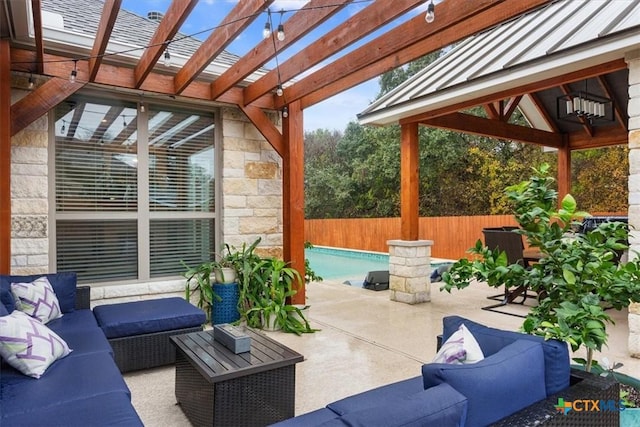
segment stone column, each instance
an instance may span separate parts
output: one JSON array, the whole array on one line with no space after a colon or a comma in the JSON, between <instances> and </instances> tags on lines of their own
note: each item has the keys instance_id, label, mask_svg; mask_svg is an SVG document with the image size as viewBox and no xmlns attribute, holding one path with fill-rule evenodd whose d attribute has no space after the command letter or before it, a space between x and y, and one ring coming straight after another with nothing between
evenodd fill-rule
<instances>
[{"instance_id":1,"label":"stone column","mask_svg":"<svg viewBox=\"0 0 640 427\"><path fill-rule=\"evenodd\" d=\"M632 229L629 239L630 247L630 257L636 257L635 253L640 251L640 49L626 54L626 59L629 70L629 102L628 106L629 122L629 178L628 182L629 190L629 223ZM629 308L628 320L629 332L628 346L631 356L640 358L640 304L632 304Z\"/></svg>"},{"instance_id":2,"label":"stone column","mask_svg":"<svg viewBox=\"0 0 640 427\"><path fill-rule=\"evenodd\" d=\"M391 300L411 304L415 304L430 301L431 247L434 241L428 240L418 240L414 241L396 240L391 240L386 243L389 245L389 264L390 280L389 287L391 292L390 297Z\"/></svg>"}]
</instances>

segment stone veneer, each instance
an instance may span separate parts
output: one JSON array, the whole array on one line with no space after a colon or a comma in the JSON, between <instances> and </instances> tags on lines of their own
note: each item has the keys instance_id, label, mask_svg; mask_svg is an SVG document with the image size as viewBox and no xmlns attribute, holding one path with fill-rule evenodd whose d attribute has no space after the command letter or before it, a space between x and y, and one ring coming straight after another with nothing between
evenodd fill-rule
<instances>
[{"instance_id":1,"label":"stone veneer","mask_svg":"<svg viewBox=\"0 0 640 427\"><path fill-rule=\"evenodd\" d=\"M429 240L407 241L403 240L391 240L386 243L389 245L389 278L390 300L411 304L426 302L430 301L431 246L433 245L433 241Z\"/></svg>"},{"instance_id":2,"label":"stone veneer","mask_svg":"<svg viewBox=\"0 0 640 427\"><path fill-rule=\"evenodd\" d=\"M217 134L218 139L222 134L222 159L222 223L220 241L236 246L252 243L257 237L261 237L260 253L282 257L282 188L281 159L241 111L231 108L222 108L222 132ZM49 242L48 223L49 200L55 200L48 192L48 115L44 115L12 138L11 143L12 244L11 273L16 275L45 273L52 270L49 266ZM95 284L91 288L92 305L184 295L184 279L100 286ZM28 94L28 77L14 73L12 77L12 104ZM275 124L280 116L273 113L272 119Z\"/></svg>"},{"instance_id":3,"label":"stone veneer","mask_svg":"<svg viewBox=\"0 0 640 427\"><path fill-rule=\"evenodd\" d=\"M640 252L640 49L626 54L626 59L629 70L629 102L628 106L629 122L629 213L629 222L633 229L630 234L630 256L636 257L636 252ZM631 356L640 358L640 304L636 303L629 306L628 321L629 332L628 347Z\"/></svg>"}]
</instances>

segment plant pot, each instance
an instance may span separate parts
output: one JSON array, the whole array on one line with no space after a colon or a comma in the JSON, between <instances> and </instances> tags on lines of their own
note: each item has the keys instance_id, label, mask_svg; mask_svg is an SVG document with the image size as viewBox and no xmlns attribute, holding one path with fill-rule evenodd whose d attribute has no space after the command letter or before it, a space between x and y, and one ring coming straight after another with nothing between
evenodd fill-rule
<instances>
[{"instance_id":1,"label":"plant pot","mask_svg":"<svg viewBox=\"0 0 640 427\"><path fill-rule=\"evenodd\" d=\"M222 299L220 300L214 299L211 310L211 324L233 323L240 318L240 314L238 311L239 292L237 283L224 284L220 283L216 283L212 285L214 293Z\"/></svg>"},{"instance_id":2,"label":"plant pot","mask_svg":"<svg viewBox=\"0 0 640 427\"><path fill-rule=\"evenodd\" d=\"M232 268L224 267L219 269L214 269L216 283L229 284L236 282L236 271Z\"/></svg>"},{"instance_id":3,"label":"plant pot","mask_svg":"<svg viewBox=\"0 0 640 427\"><path fill-rule=\"evenodd\" d=\"M278 331L282 328L281 327L277 322L276 315L275 313L269 313L265 316L263 312L262 317L263 330L268 331Z\"/></svg>"}]
</instances>

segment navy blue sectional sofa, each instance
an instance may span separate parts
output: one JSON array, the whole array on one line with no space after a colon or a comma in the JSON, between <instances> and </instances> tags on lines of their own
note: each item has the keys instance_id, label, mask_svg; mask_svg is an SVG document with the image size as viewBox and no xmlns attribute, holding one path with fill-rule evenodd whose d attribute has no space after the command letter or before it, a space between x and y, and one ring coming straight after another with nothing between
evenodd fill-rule
<instances>
[{"instance_id":1,"label":"navy blue sectional sofa","mask_svg":"<svg viewBox=\"0 0 640 427\"><path fill-rule=\"evenodd\" d=\"M456 364L430 363L422 366L422 375L368 391L331 403L324 408L280 422L276 426L386 426L460 426L473 427L490 425L515 414L538 402L543 402L570 388L571 373L568 346L564 343L552 340L546 341L540 337L490 328L457 316L445 317L442 340L446 341L463 323L474 336L486 358L474 364ZM530 425L516 420L512 425ZM543 418L547 415L540 409L539 413ZM551 402L552 415L555 410Z\"/></svg>"},{"instance_id":2,"label":"navy blue sectional sofa","mask_svg":"<svg viewBox=\"0 0 640 427\"><path fill-rule=\"evenodd\" d=\"M139 426L143 425L131 403L131 394L113 358L111 346L90 309L89 287L76 288L76 277L74 273L46 274L58 298L63 317L47 322L46 326L60 336L72 350L70 354L54 362L39 379L27 376L10 366L3 360L0 366L0 423L3 427L18 426ZM30 276L0 276L0 299L3 305L0 309L6 315L15 309L11 299L10 284L15 281L28 282L44 275Z\"/></svg>"}]
</instances>

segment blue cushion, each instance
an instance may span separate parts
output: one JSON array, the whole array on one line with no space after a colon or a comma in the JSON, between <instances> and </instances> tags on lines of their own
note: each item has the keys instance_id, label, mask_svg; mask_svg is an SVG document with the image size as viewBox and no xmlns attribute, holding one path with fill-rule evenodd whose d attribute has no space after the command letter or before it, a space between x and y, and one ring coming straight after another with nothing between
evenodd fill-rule
<instances>
[{"instance_id":1,"label":"blue cushion","mask_svg":"<svg viewBox=\"0 0 640 427\"><path fill-rule=\"evenodd\" d=\"M271 425L273 427L291 427L298 426L303 427L324 425L328 422L335 420L339 417L336 413L326 408L322 408L317 410L294 417Z\"/></svg>"},{"instance_id":2,"label":"blue cushion","mask_svg":"<svg viewBox=\"0 0 640 427\"><path fill-rule=\"evenodd\" d=\"M416 394L424 390L423 381L421 375L413 378L386 385L370 390L330 403L327 407L338 414L343 415L350 412L365 410L372 407L383 405L387 402L390 396L398 396L403 397Z\"/></svg>"},{"instance_id":3,"label":"blue cushion","mask_svg":"<svg viewBox=\"0 0 640 427\"><path fill-rule=\"evenodd\" d=\"M14 413L0 419L0 424L4 427L13 427L55 425L68 427L105 426L143 426L142 422L130 402L129 396L123 392L113 392L98 396L83 398L50 406L45 409L37 407L33 407L28 411L17 414Z\"/></svg>"},{"instance_id":4,"label":"blue cushion","mask_svg":"<svg viewBox=\"0 0 640 427\"><path fill-rule=\"evenodd\" d=\"M111 355L105 352L99 352L71 358L63 358L53 363L42 377L38 379L28 377L9 367L3 366L0 378L0 396L2 396L2 406L3 416L12 413L28 412L34 408L46 408L80 399L103 395L112 392L121 392L130 396L130 392Z\"/></svg>"},{"instance_id":5,"label":"blue cushion","mask_svg":"<svg viewBox=\"0 0 640 427\"><path fill-rule=\"evenodd\" d=\"M5 305L4 304L0 304L0 317L5 316L10 314Z\"/></svg>"},{"instance_id":6,"label":"blue cushion","mask_svg":"<svg viewBox=\"0 0 640 427\"><path fill-rule=\"evenodd\" d=\"M167 298L103 305L95 307L93 311L98 323L107 337L112 338L124 337L156 332L167 331L200 326L205 323L206 319L205 313L182 298L173 297Z\"/></svg>"},{"instance_id":7,"label":"blue cushion","mask_svg":"<svg viewBox=\"0 0 640 427\"><path fill-rule=\"evenodd\" d=\"M389 396L385 404L375 406L346 414L341 417L343 422L350 427L395 426L432 426L447 427L464 426L467 413L467 398L447 384L442 384L404 398L395 396Z\"/></svg>"},{"instance_id":8,"label":"blue cushion","mask_svg":"<svg viewBox=\"0 0 640 427\"><path fill-rule=\"evenodd\" d=\"M41 274L20 276L14 275L0 275L0 297L9 310L10 307L5 300L4 293L5 286L10 291L10 283L28 283L33 281L40 277L46 276L52 286L58 300L62 314L74 311L76 302L76 297L77 275L73 272L59 272L61 273Z\"/></svg>"},{"instance_id":9,"label":"blue cushion","mask_svg":"<svg viewBox=\"0 0 640 427\"><path fill-rule=\"evenodd\" d=\"M73 331L80 331L90 329L100 329L91 309L79 309L65 315L59 319L55 319L46 324L47 326L62 337L67 333Z\"/></svg>"},{"instance_id":10,"label":"blue cushion","mask_svg":"<svg viewBox=\"0 0 640 427\"><path fill-rule=\"evenodd\" d=\"M474 364L453 365L449 364L424 364L422 370L425 389L445 382L468 398L468 411L466 425L470 427L489 425L530 405L546 398L544 378L544 357L541 343L527 340L518 340L508 345L499 351Z\"/></svg>"},{"instance_id":11,"label":"blue cushion","mask_svg":"<svg viewBox=\"0 0 640 427\"><path fill-rule=\"evenodd\" d=\"M11 281L4 279L9 276L4 276L0 275L0 303L6 310L9 314L15 310L15 302L13 296L11 292Z\"/></svg>"},{"instance_id":12,"label":"blue cushion","mask_svg":"<svg viewBox=\"0 0 640 427\"><path fill-rule=\"evenodd\" d=\"M66 357L73 358L92 353L103 352L107 353L113 356L113 350L109 342L100 328L96 326L94 329L84 329L70 330L60 335L64 339L68 346L73 351Z\"/></svg>"},{"instance_id":13,"label":"blue cushion","mask_svg":"<svg viewBox=\"0 0 640 427\"><path fill-rule=\"evenodd\" d=\"M570 357L567 343L556 340L544 340L543 337L512 331L507 331L488 327L458 316L448 316L443 319L443 342L464 323L469 330L477 340L485 356L491 355L512 342L521 339L542 343L545 363L545 380L547 397L569 387L570 375Z\"/></svg>"}]
</instances>

